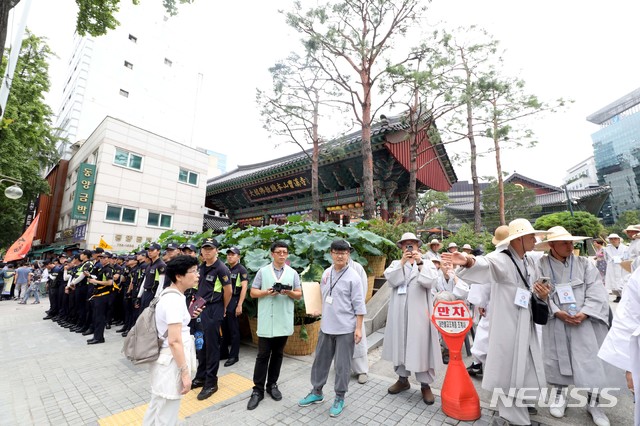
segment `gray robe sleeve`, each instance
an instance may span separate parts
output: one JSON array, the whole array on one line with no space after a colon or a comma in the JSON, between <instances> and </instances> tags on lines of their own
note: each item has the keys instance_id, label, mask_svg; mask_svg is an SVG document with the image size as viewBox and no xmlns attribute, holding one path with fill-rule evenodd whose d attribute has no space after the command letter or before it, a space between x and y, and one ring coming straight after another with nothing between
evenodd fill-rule
<instances>
[{"instance_id":1,"label":"gray robe sleeve","mask_svg":"<svg viewBox=\"0 0 640 426\"><path fill-rule=\"evenodd\" d=\"M589 261L584 262L585 266L584 280L586 287L584 304L580 311L592 318L597 319L607 324L609 320L609 311L608 294L602 282L600 272Z\"/></svg>"}]
</instances>

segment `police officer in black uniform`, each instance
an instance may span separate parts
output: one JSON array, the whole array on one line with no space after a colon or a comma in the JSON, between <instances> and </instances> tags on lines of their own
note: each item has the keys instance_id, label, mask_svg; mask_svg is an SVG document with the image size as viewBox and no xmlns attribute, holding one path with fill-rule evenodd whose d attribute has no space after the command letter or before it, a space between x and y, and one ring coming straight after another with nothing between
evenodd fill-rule
<instances>
[{"instance_id":1,"label":"police officer in black uniform","mask_svg":"<svg viewBox=\"0 0 640 426\"><path fill-rule=\"evenodd\" d=\"M138 295L141 300L140 305L140 313L148 306L155 296L164 281L164 277L166 265L160 257L160 252L161 246L157 243L152 243L147 249L147 255L150 261L145 273L144 282Z\"/></svg>"},{"instance_id":2,"label":"police officer in black uniform","mask_svg":"<svg viewBox=\"0 0 640 426\"><path fill-rule=\"evenodd\" d=\"M202 241L201 250L204 261L201 265L199 271L200 275L199 280L197 296L202 297L207 302L200 316L204 334L204 347L199 351L198 358L199 363L196 376L192 383L192 388L204 387L197 396L197 400L205 400L218 390L218 373L220 357L220 330L224 317L226 308L230 301L232 292L230 278L230 271L218 257L218 250L219 244L214 238L207 238Z\"/></svg>"},{"instance_id":3,"label":"police officer in black uniform","mask_svg":"<svg viewBox=\"0 0 640 426\"><path fill-rule=\"evenodd\" d=\"M181 254L181 251L178 244L173 242L166 245L165 254L163 257L163 262L167 263L174 258ZM165 275L163 286L163 289L171 285L171 281L168 276Z\"/></svg>"},{"instance_id":4,"label":"police officer in black uniform","mask_svg":"<svg viewBox=\"0 0 640 426\"><path fill-rule=\"evenodd\" d=\"M85 250L79 254L81 263L76 269L71 282L71 285L75 288L73 296L74 297L75 315L76 326L71 328L70 331L82 333L87 331L90 325L86 323L87 318L86 308L88 288L88 284L87 280L94 265L92 260L91 260L93 252L90 250Z\"/></svg>"},{"instance_id":5,"label":"police officer in black uniform","mask_svg":"<svg viewBox=\"0 0 640 426\"><path fill-rule=\"evenodd\" d=\"M239 360L240 335L238 316L242 314L242 305L246 295L248 283L248 273L246 269L240 262L240 250L236 247L232 247L227 250L227 265L230 270L230 274L232 289L232 299L227 307L223 325L223 335L221 347L221 359L228 358L224 365L226 367L233 365ZM232 346L229 352L229 345Z\"/></svg>"},{"instance_id":6,"label":"police officer in black uniform","mask_svg":"<svg viewBox=\"0 0 640 426\"><path fill-rule=\"evenodd\" d=\"M91 345L105 342L104 335L104 331L107 321L107 312L109 307L110 295L113 290L113 269L109 260L105 260L96 278L89 278L88 282L94 285L94 289L91 298L91 302L93 309L93 326L94 334L92 339L87 340L87 344ZM99 256L104 259L109 259L111 255L103 253Z\"/></svg>"},{"instance_id":7,"label":"police officer in black uniform","mask_svg":"<svg viewBox=\"0 0 640 426\"><path fill-rule=\"evenodd\" d=\"M121 275L121 291L123 294L123 309L124 319L122 328L116 330L117 333L123 333L124 338L125 337L124 333L127 333L133 325L133 313L134 309L133 304L133 289L134 285L133 281L133 277L137 270L138 263L135 255L125 256L125 261Z\"/></svg>"}]
</instances>

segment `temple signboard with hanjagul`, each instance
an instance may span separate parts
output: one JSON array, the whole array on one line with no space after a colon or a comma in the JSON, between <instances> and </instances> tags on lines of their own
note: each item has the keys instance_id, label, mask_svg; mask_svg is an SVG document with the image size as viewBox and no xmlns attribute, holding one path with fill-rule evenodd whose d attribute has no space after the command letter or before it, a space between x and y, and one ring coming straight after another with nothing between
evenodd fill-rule
<instances>
[{"instance_id":1,"label":"temple signboard with hanjagul","mask_svg":"<svg viewBox=\"0 0 640 426\"><path fill-rule=\"evenodd\" d=\"M273 180L263 183L249 186L244 189L245 194L250 200L255 201L278 197L304 191L308 191L311 190L311 179L310 172L292 175L282 178Z\"/></svg>"}]
</instances>

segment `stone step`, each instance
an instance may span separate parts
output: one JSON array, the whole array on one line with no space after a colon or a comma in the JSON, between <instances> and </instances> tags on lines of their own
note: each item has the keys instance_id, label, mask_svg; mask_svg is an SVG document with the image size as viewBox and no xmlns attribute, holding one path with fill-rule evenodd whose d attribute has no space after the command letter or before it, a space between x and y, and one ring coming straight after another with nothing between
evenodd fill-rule
<instances>
[{"instance_id":1,"label":"stone step","mask_svg":"<svg viewBox=\"0 0 640 426\"><path fill-rule=\"evenodd\" d=\"M369 352L374 349L382 345L384 337L384 333L385 329L384 327L376 331L369 336L367 336L367 351Z\"/></svg>"}]
</instances>

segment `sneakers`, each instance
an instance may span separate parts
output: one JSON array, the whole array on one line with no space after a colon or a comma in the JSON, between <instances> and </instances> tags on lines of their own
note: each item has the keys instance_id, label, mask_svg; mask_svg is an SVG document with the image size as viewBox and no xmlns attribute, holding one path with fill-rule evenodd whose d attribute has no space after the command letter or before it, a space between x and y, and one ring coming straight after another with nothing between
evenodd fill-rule
<instances>
[{"instance_id":1,"label":"sneakers","mask_svg":"<svg viewBox=\"0 0 640 426\"><path fill-rule=\"evenodd\" d=\"M317 395L311 392L308 395L297 403L301 407L305 407L314 404L322 403L324 400L324 395ZM342 410L341 408L340 411Z\"/></svg>"},{"instance_id":2,"label":"sneakers","mask_svg":"<svg viewBox=\"0 0 640 426\"><path fill-rule=\"evenodd\" d=\"M566 397L562 391L558 390L553 400L550 404L549 409L551 415L556 418L560 418L564 417L567 402Z\"/></svg>"},{"instance_id":3,"label":"sneakers","mask_svg":"<svg viewBox=\"0 0 640 426\"><path fill-rule=\"evenodd\" d=\"M598 426L611 426L608 418L601 409L601 408L597 406L593 406L589 405L587 408L588 413L592 416L593 422Z\"/></svg>"},{"instance_id":4,"label":"sneakers","mask_svg":"<svg viewBox=\"0 0 640 426\"><path fill-rule=\"evenodd\" d=\"M361 373L363 374L358 374L357 380L359 384L363 384L367 383L368 379L368 375L365 373Z\"/></svg>"},{"instance_id":5,"label":"sneakers","mask_svg":"<svg viewBox=\"0 0 640 426\"><path fill-rule=\"evenodd\" d=\"M345 402L344 404L344 399L339 397L336 397L333 404L330 409L330 417L335 417L339 416L342 412L344 408Z\"/></svg>"}]
</instances>

